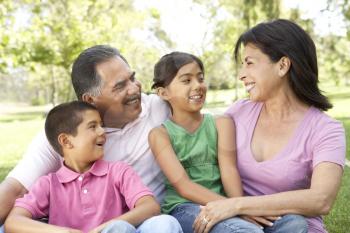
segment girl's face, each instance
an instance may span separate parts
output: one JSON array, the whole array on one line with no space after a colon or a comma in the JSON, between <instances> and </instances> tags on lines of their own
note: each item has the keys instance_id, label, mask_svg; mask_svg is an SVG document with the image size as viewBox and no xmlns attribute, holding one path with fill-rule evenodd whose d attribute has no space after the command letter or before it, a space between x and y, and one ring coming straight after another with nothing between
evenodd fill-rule
<instances>
[{"instance_id":1,"label":"girl's face","mask_svg":"<svg viewBox=\"0 0 350 233\"><path fill-rule=\"evenodd\" d=\"M272 98L279 93L283 84L284 78L281 78L280 62L273 63L270 58L259 49L252 44L247 44L244 48L243 52L242 63L242 67L239 73L239 79L243 82L247 92L248 92L251 100L254 101L265 101Z\"/></svg>"},{"instance_id":2,"label":"girl's face","mask_svg":"<svg viewBox=\"0 0 350 233\"><path fill-rule=\"evenodd\" d=\"M181 67L174 78L168 86L164 88L163 98L168 101L171 105L174 112L184 110L182 111L193 112L199 111L203 106L205 101L207 88L206 84L204 80L204 74L198 64L194 61Z\"/></svg>"}]
</instances>

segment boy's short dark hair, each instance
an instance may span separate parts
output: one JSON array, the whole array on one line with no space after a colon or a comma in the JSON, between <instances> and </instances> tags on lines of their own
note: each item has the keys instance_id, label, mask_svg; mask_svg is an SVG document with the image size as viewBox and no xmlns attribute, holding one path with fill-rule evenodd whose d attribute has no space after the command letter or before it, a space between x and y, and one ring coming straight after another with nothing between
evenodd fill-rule
<instances>
[{"instance_id":1,"label":"boy's short dark hair","mask_svg":"<svg viewBox=\"0 0 350 233\"><path fill-rule=\"evenodd\" d=\"M62 148L58 140L58 136L62 133L70 134L71 135L76 136L77 132L77 129L79 125L83 120L82 112L83 113L88 110L93 110L98 111L96 107L86 102L80 101L71 101L73 102L64 103L56 106L50 110L47 116L45 123L45 130L46 136L49 142L56 152L57 152L63 156L62 152Z\"/></svg>"}]
</instances>

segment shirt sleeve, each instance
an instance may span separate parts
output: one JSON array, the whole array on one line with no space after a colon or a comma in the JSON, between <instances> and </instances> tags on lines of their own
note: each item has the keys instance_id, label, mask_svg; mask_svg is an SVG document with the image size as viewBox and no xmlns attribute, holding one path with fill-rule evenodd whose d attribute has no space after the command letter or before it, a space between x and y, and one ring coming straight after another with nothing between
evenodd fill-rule
<instances>
[{"instance_id":1,"label":"shirt sleeve","mask_svg":"<svg viewBox=\"0 0 350 233\"><path fill-rule=\"evenodd\" d=\"M325 122L324 121L320 122L320 126L319 126L317 135L314 143L313 152L313 168L317 165L322 162L332 162L340 165L344 168L345 160L346 147L345 136L345 131L341 123L332 119L330 119Z\"/></svg>"},{"instance_id":2,"label":"shirt sleeve","mask_svg":"<svg viewBox=\"0 0 350 233\"><path fill-rule=\"evenodd\" d=\"M49 143L46 137L44 130L42 130L34 139L29 146L23 157L11 172L6 176L18 180L28 191L30 188L39 177L58 170L61 165L61 156L56 152L54 150Z\"/></svg>"},{"instance_id":3,"label":"shirt sleeve","mask_svg":"<svg viewBox=\"0 0 350 233\"><path fill-rule=\"evenodd\" d=\"M30 192L26 194L21 198L17 199L14 206L23 208L27 210L32 214L32 218L35 219L46 217L49 215L49 209L50 187L50 180L49 176L44 176L39 178L31 188L29 191Z\"/></svg>"},{"instance_id":4,"label":"shirt sleeve","mask_svg":"<svg viewBox=\"0 0 350 233\"><path fill-rule=\"evenodd\" d=\"M159 96L154 94L151 94L147 96L145 95L149 102L149 105L151 117L149 118L151 121L153 127L156 127L162 124L165 120L169 118L171 114L169 105L168 105L166 101L162 100Z\"/></svg>"},{"instance_id":5,"label":"shirt sleeve","mask_svg":"<svg viewBox=\"0 0 350 233\"><path fill-rule=\"evenodd\" d=\"M124 163L119 163L118 169L115 169L117 173L119 173L117 184L121 193L124 197L126 203L129 208L129 209L133 209L137 200L144 196L145 196L149 195L154 196L154 195L148 187L144 185L141 179L138 174L134 171L132 167Z\"/></svg>"}]
</instances>

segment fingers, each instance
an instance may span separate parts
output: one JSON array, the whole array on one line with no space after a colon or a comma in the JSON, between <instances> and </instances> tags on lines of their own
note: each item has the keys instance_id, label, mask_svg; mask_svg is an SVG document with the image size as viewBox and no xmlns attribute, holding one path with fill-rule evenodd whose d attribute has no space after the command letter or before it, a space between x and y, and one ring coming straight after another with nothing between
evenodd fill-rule
<instances>
[{"instance_id":1,"label":"fingers","mask_svg":"<svg viewBox=\"0 0 350 233\"><path fill-rule=\"evenodd\" d=\"M275 221L281 219L281 216L266 216L263 218L269 219L267 220Z\"/></svg>"},{"instance_id":2,"label":"fingers","mask_svg":"<svg viewBox=\"0 0 350 233\"><path fill-rule=\"evenodd\" d=\"M261 225L250 216L240 216L241 218L257 226L262 229L263 229L263 226Z\"/></svg>"}]
</instances>

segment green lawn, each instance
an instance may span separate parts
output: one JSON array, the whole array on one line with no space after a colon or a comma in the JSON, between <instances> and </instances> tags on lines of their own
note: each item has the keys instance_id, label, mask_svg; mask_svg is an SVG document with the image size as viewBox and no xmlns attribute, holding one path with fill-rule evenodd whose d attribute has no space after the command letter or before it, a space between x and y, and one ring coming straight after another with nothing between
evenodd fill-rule
<instances>
[{"instance_id":1,"label":"green lawn","mask_svg":"<svg viewBox=\"0 0 350 233\"><path fill-rule=\"evenodd\" d=\"M12 114L0 114L0 143L1 147L0 154L0 181L4 179L7 174L20 158L27 148L28 144L37 132L43 129L44 119L44 115L42 111L29 111ZM349 190L350 184L350 168L346 167L345 169L341 188L334 206L330 214L324 218L329 233L342 233L349 232L350 226L350 194ZM343 122L346 131L347 143L347 159L350 160L350 88L333 88L328 94L335 107L327 113ZM223 90L221 91L212 91L208 93L208 101L207 108L216 107L224 107L229 105L234 100L234 92L231 90ZM241 90L238 97L242 98L244 94Z\"/></svg>"}]
</instances>

